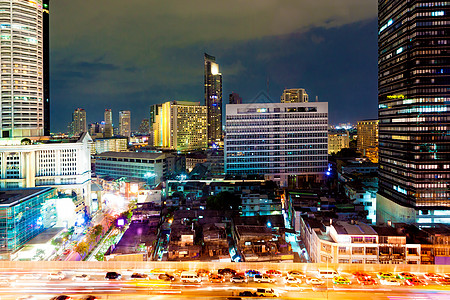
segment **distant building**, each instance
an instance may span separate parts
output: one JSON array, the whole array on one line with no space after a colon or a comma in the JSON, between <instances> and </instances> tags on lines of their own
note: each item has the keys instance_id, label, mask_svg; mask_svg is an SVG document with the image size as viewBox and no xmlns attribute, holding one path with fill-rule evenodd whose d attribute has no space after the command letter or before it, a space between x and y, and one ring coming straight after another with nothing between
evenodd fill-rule
<instances>
[{"instance_id":1,"label":"distant building","mask_svg":"<svg viewBox=\"0 0 450 300\"><path fill-rule=\"evenodd\" d=\"M155 105L151 110L153 113L152 118L153 122L151 126L153 131L153 146L180 151L189 151L201 149L206 149L207 145L207 106L201 106L199 102L177 101L170 101L160 105Z\"/></svg>"},{"instance_id":2,"label":"distant building","mask_svg":"<svg viewBox=\"0 0 450 300\"><path fill-rule=\"evenodd\" d=\"M112 114L112 110L110 109L105 109L104 116L104 137L112 137L113 135L113 129Z\"/></svg>"},{"instance_id":3,"label":"distant building","mask_svg":"<svg viewBox=\"0 0 450 300\"><path fill-rule=\"evenodd\" d=\"M86 209L89 213L91 204L90 195L91 166L90 157L90 149L92 141L88 133L83 133L81 137L75 140L62 140L58 143L54 141L47 143L44 141L30 141L26 142L20 139L6 140L7 139L0 140L0 160L1 164L0 189L44 187L56 187L59 193L71 195L75 196L73 200L77 214L83 215Z\"/></svg>"},{"instance_id":4,"label":"distant building","mask_svg":"<svg viewBox=\"0 0 450 300\"><path fill-rule=\"evenodd\" d=\"M254 174L265 175L267 179L279 182L282 186L287 186L289 182L312 181L320 182L328 169L328 103L320 102L309 103L270 103L227 105L226 110L225 170L228 175L245 175Z\"/></svg>"},{"instance_id":5,"label":"distant building","mask_svg":"<svg viewBox=\"0 0 450 300\"><path fill-rule=\"evenodd\" d=\"M222 133L222 75L219 71L219 66L216 62L215 57L204 53L204 75L205 97L205 104L207 108L207 135L208 145L222 144L223 140Z\"/></svg>"},{"instance_id":6,"label":"distant building","mask_svg":"<svg viewBox=\"0 0 450 300\"><path fill-rule=\"evenodd\" d=\"M328 133L328 154L336 153L340 151L345 148L349 148L349 143L350 141L348 132L332 132Z\"/></svg>"},{"instance_id":7,"label":"distant building","mask_svg":"<svg viewBox=\"0 0 450 300\"><path fill-rule=\"evenodd\" d=\"M150 128L149 119L146 119L146 118L142 120L139 127L138 133L144 135L148 135L150 131Z\"/></svg>"},{"instance_id":8,"label":"distant building","mask_svg":"<svg viewBox=\"0 0 450 300\"><path fill-rule=\"evenodd\" d=\"M121 136L130 137L131 135L131 112L127 110L125 111L119 111L119 135Z\"/></svg>"},{"instance_id":9,"label":"distant building","mask_svg":"<svg viewBox=\"0 0 450 300\"><path fill-rule=\"evenodd\" d=\"M74 136L78 136L84 132L87 132L86 114L85 110L81 108L77 108L73 113L72 116L72 120L70 128L70 134Z\"/></svg>"},{"instance_id":10,"label":"distant building","mask_svg":"<svg viewBox=\"0 0 450 300\"><path fill-rule=\"evenodd\" d=\"M92 155L93 154L99 154L105 152L113 151L114 152L118 152L127 151L128 143L128 139L126 138L115 137L113 138L100 138L96 139L91 150Z\"/></svg>"},{"instance_id":11,"label":"distant building","mask_svg":"<svg viewBox=\"0 0 450 300\"><path fill-rule=\"evenodd\" d=\"M45 230L56 225L56 212L55 203L57 200L57 192L55 188L45 187L38 188L18 189L8 189L0 191L0 256L13 252Z\"/></svg>"},{"instance_id":12,"label":"distant building","mask_svg":"<svg viewBox=\"0 0 450 300\"><path fill-rule=\"evenodd\" d=\"M242 99L239 95L239 94L232 92L229 96L229 104L242 104Z\"/></svg>"},{"instance_id":13,"label":"distant building","mask_svg":"<svg viewBox=\"0 0 450 300\"><path fill-rule=\"evenodd\" d=\"M162 179L166 174L166 158L165 154L159 153L135 152L105 152L96 156L96 160L95 167L97 176L107 176L115 178L124 177L131 181L136 181L145 182L151 185L156 185L160 183Z\"/></svg>"},{"instance_id":14,"label":"distant building","mask_svg":"<svg viewBox=\"0 0 450 300\"><path fill-rule=\"evenodd\" d=\"M298 88L294 88L296 89L286 89L284 90L282 95L281 96L281 103L299 103L308 102L308 95L304 89Z\"/></svg>"},{"instance_id":15,"label":"distant building","mask_svg":"<svg viewBox=\"0 0 450 300\"><path fill-rule=\"evenodd\" d=\"M374 163L378 163L378 126L379 120L364 120L357 122L357 150L362 153L362 155L367 157Z\"/></svg>"}]
</instances>

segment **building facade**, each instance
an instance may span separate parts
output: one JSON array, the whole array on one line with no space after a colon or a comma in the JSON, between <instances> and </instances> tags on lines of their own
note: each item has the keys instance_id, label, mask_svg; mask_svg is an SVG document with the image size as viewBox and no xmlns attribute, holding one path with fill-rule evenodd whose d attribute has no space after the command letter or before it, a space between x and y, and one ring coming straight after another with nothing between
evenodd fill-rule
<instances>
[{"instance_id":1,"label":"building facade","mask_svg":"<svg viewBox=\"0 0 450 300\"><path fill-rule=\"evenodd\" d=\"M201 106L199 102L176 101L166 102L160 106L156 105L154 109L155 113L152 126L153 132L153 146L169 149L173 149L179 151L189 151L207 148L207 106Z\"/></svg>"},{"instance_id":2,"label":"building facade","mask_svg":"<svg viewBox=\"0 0 450 300\"><path fill-rule=\"evenodd\" d=\"M113 127L112 114L112 110L110 109L105 109L104 116L104 137L108 138L113 136Z\"/></svg>"},{"instance_id":3,"label":"building facade","mask_svg":"<svg viewBox=\"0 0 450 300\"><path fill-rule=\"evenodd\" d=\"M344 133L340 132L330 132L328 135L328 154L336 153L340 151L341 149L345 148L349 148L349 144L350 140L348 131Z\"/></svg>"},{"instance_id":4,"label":"building facade","mask_svg":"<svg viewBox=\"0 0 450 300\"><path fill-rule=\"evenodd\" d=\"M379 135L379 192L377 198L377 223L395 222L418 223L425 225L442 222L450 223L450 192L448 188L450 184L450 140L448 134L450 123L450 70L448 66L450 47L448 40L448 34L450 27L450 3L445 1L423 1L379 0L378 39Z\"/></svg>"},{"instance_id":5,"label":"building facade","mask_svg":"<svg viewBox=\"0 0 450 300\"><path fill-rule=\"evenodd\" d=\"M90 145L92 141L89 135L85 133L79 139L65 142L55 143L44 143L40 142L28 143L24 143L19 139L5 139L1 140L0 151L0 189L43 187L56 187L58 192L74 196L75 209L77 214L84 214L86 209L88 213L90 209L90 184L91 176Z\"/></svg>"},{"instance_id":6,"label":"building facade","mask_svg":"<svg viewBox=\"0 0 450 300\"><path fill-rule=\"evenodd\" d=\"M297 88L295 89L286 89L284 90L282 95L281 96L281 103L297 103L308 102L308 95L305 90L306 89Z\"/></svg>"},{"instance_id":7,"label":"building facade","mask_svg":"<svg viewBox=\"0 0 450 300\"><path fill-rule=\"evenodd\" d=\"M129 111L120 111L119 114L119 135L121 136L130 137L131 135L131 112Z\"/></svg>"},{"instance_id":8,"label":"building facade","mask_svg":"<svg viewBox=\"0 0 450 300\"><path fill-rule=\"evenodd\" d=\"M364 120L357 122L357 150L362 153L362 155L367 157L374 163L378 163L378 132L379 120Z\"/></svg>"},{"instance_id":9,"label":"building facade","mask_svg":"<svg viewBox=\"0 0 450 300\"><path fill-rule=\"evenodd\" d=\"M43 0L43 92L44 100L43 98L44 116L44 136L50 136L50 57L49 52L50 54L49 45L50 47L49 22L49 11L50 9L49 4L49 0Z\"/></svg>"},{"instance_id":10,"label":"building facade","mask_svg":"<svg viewBox=\"0 0 450 300\"><path fill-rule=\"evenodd\" d=\"M73 112L72 117L72 121L70 125L70 134L74 136L77 136L83 133L83 132L87 132L87 127L86 112L83 108L78 108Z\"/></svg>"},{"instance_id":11,"label":"building facade","mask_svg":"<svg viewBox=\"0 0 450 300\"><path fill-rule=\"evenodd\" d=\"M24 1L2 0L0 4L1 16L1 43L0 47L1 53L0 77L1 85L0 127L1 137L7 138L12 137L42 136L44 131L44 57L43 4L41 0L33 1Z\"/></svg>"},{"instance_id":12,"label":"building facade","mask_svg":"<svg viewBox=\"0 0 450 300\"><path fill-rule=\"evenodd\" d=\"M219 66L216 62L215 57L204 53L204 74L205 96L205 104L207 108L207 129L208 145L218 144L219 145L223 143L222 130L222 75L219 71Z\"/></svg>"},{"instance_id":13,"label":"building facade","mask_svg":"<svg viewBox=\"0 0 450 300\"><path fill-rule=\"evenodd\" d=\"M257 174L266 175L267 179L278 181L284 186L293 178L300 176L313 178L320 180L327 170L328 164L328 103L272 103L227 105L226 110L225 170L228 175L244 175Z\"/></svg>"},{"instance_id":14,"label":"building facade","mask_svg":"<svg viewBox=\"0 0 450 300\"><path fill-rule=\"evenodd\" d=\"M91 151L92 154L99 154L105 152L113 151L114 152L118 152L127 151L128 143L128 139L126 138L99 138L101 139L96 139L92 146Z\"/></svg>"}]
</instances>

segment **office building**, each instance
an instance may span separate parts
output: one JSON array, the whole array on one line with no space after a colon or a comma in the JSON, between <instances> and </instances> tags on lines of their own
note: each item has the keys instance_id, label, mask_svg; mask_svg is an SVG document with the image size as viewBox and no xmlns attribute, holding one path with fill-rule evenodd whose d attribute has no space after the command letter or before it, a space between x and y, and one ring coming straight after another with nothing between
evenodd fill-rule
<instances>
[{"instance_id":1,"label":"office building","mask_svg":"<svg viewBox=\"0 0 450 300\"><path fill-rule=\"evenodd\" d=\"M8 189L0 191L0 255L9 254L19 249L19 248L45 230L56 225L56 212L55 203L57 200L57 192L55 188L50 188L38 187L40 188L18 189Z\"/></svg>"},{"instance_id":2,"label":"office building","mask_svg":"<svg viewBox=\"0 0 450 300\"><path fill-rule=\"evenodd\" d=\"M43 98L44 116L44 136L50 136L50 69L49 48L50 42L49 25L49 0L43 0L43 92L44 100Z\"/></svg>"},{"instance_id":3,"label":"office building","mask_svg":"<svg viewBox=\"0 0 450 300\"><path fill-rule=\"evenodd\" d=\"M207 129L208 145L221 145L223 141L222 132L222 75L219 71L219 66L216 62L214 57L204 53L204 74L205 96L205 104L207 108Z\"/></svg>"},{"instance_id":4,"label":"office building","mask_svg":"<svg viewBox=\"0 0 450 300\"><path fill-rule=\"evenodd\" d=\"M166 164L166 155L162 153L134 152L105 152L96 156L96 161L95 165L97 177L106 176L116 178L124 177L128 180L133 181L145 182L151 185L158 185L166 174L167 167Z\"/></svg>"},{"instance_id":5,"label":"office building","mask_svg":"<svg viewBox=\"0 0 450 300\"><path fill-rule=\"evenodd\" d=\"M138 132L142 135L148 135L150 131L150 128L149 119L146 118L141 121Z\"/></svg>"},{"instance_id":6,"label":"office building","mask_svg":"<svg viewBox=\"0 0 450 300\"><path fill-rule=\"evenodd\" d=\"M328 103L313 102L315 103L267 103L226 105L226 112L225 169L226 174L235 175L245 175L256 174L265 175L267 179L278 181L283 186L287 186L290 181L295 187L297 181L321 181L328 167Z\"/></svg>"},{"instance_id":7,"label":"office building","mask_svg":"<svg viewBox=\"0 0 450 300\"><path fill-rule=\"evenodd\" d=\"M305 90L306 89L297 88L295 89L286 89L284 90L282 95L281 96L281 103L297 103L308 102L308 95Z\"/></svg>"},{"instance_id":8,"label":"office building","mask_svg":"<svg viewBox=\"0 0 450 300\"><path fill-rule=\"evenodd\" d=\"M13 139L4 139L0 140L0 164L1 168L0 177L0 189L43 187L55 187L60 193L74 196L75 209L78 214L84 214L85 210L90 213L90 187L91 175L90 144L93 142L88 133L84 133L79 138L71 140L61 140L58 142L55 140L34 140L17 138Z\"/></svg>"},{"instance_id":9,"label":"office building","mask_svg":"<svg viewBox=\"0 0 450 300\"><path fill-rule=\"evenodd\" d=\"M1 33L1 43L0 47L1 53L0 75L1 87L0 127L1 137L35 137L44 135L44 74L49 75L44 72L44 52L44 43L43 12L42 1L1 1L0 8L2 12Z\"/></svg>"},{"instance_id":10,"label":"office building","mask_svg":"<svg viewBox=\"0 0 450 300\"><path fill-rule=\"evenodd\" d=\"M364 120L357 122L357 150L364 156L368 157L373 163L378 163L378 126L379 120Z\"/></svg>"},{"instance_id":11,"label":"office building","mask_svg":"<svg viewBox=\"0 0 450 300\"><path fill-rule=\"evenodd\" d=\"M78 108L73 112L72 117L72 121L70 127L70 133L71 135L76 136L80 135L84 132L87 132L87 130L86 111L82 108Z\"/></svg>"},{"instance_id":12,"label":"office building","mask_svg":"<svg viewBox=\"0 0 450 300\"><path fill-rule=\"evenodd\" d=\"M199 102L177 101L170 101L160 105L156 105L150 110L154 112L152 128L153 132L153 146L180 151L189 151L207 148L207 106L201 106Z\"/></svg>"},{"instance_id":13,"label":"office building","mask_svg":"<svg viewBox=\"0 0 450 300\"><path fill-rule=\"evenodd\" d=\"M112 114L112 110L110 109L105 109L104 116L104 137L108 138L113 136L113 129Z\"/></svg>"},{"instance_id":14,"label":"office building","mask_svg":"<svg viewBox=\"0 0 450 300\"><path fill-rule=\"evenodd\" d=\"M123 137L115 137L111 138L97 138L92 145L91 152L91 154L98 154L106 152L111 152L109 151L118 152L127 151L128 145L128 139Z\"/></svg>"},{"instance_id":15,"label":"office building","mask_svg":"<svg viewBox=\"0 0 450 300\"><path fill-rule=\"evenodd\" d=\"M229 104L242 104L242 98L239 96L240 95L234 92L232 92L229 96Z\"/></svg>"},{"instance_id":16,"label":"office building","mask_svg":"<svg viewBox=\"0 0 450 300\"><path fill-rule=\"evenodd\" d=\"M393 222L417 223L424 226L436 223L450 223L450 159L448 131L450 127L450 70L448 64L450 49L448 34L450 27L450 18L449 3L445 1L417 1L379 0L378 52L379 138L379 191L377 197L377 224Z\"/></svg>"},{"instance_id":17,"label":"office building","mask_svg":"<svg viewBox=\"0 0 450 300\"><path fill-rule=\"evenodd\" d=\"M131 112L129 111L120 111L119 114L119 135L121 136L130 137L131 135Z\"/></svg>"},{"instance_id":18,"label":"office building","mask_svg":"<svg viewBox=\"0 0 450 300\"><path fill-rule=\"evenodd\" d=\"M349 143L350 141L348 132L329 132L328 135L328 154L337 153L343 149L345 148L349 148Z\"/></svg>"}]
</instances>

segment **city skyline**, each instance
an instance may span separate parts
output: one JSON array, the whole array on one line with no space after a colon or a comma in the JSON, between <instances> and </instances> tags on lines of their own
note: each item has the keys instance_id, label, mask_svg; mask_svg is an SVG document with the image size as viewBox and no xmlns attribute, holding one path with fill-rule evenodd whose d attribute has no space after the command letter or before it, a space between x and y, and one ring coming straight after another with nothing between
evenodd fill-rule
<instances>
[{"instance_id":1,"label":"city skyline","mask_svg":"<svg viewBox=\"0 0 450 300\"><path fill-rule=\"evenodd\" d=\"M142 12L151 16L156 9L150 9L150 4L140 3L137 10L119 3L102 8L102 2L95 2L81 18L74 18L68 14L81 5L79 1L56 1L51 3L50 30L51 42L52 132L64 131L72 110L82 106L88 113L88 124L102 119L102 110L95 107L111 107L113 111L131 110L133 115L132 128L136 129L143 118L147 118L150 105L172 100L203 101L203 52L211 53L216 57L223 74L223 95L227 96L234 91L243 98L243 103L250 103L260 91L266 91L269 81L269 95L276 103L285 88L306 88L313 102L318 95L320 101L330 102L330 123L353 122L376 117L377 100L376 79L376 38L377 34L376 13L376 1L362 4L357 1L344 1L337 7L332 3L321 3L314 6L302 1L289 2L275 10L272 4L256 5L257 17L253 16L247 4L237 16L230 15L229 8L209 4L195 13L196 22L189 23L189 30L196 32L199 37L184 33L185 21L177 16L182 12L159 9L170 17L166 20L159 20L159 27L148 17L141 16ZM118 13L127 19L127 29L115 28L110 22ZM233 21L214 22L211 29L200 31L212 17L228 18ZM297 17L288 22L279 15L291 10L299 12ZM144 32L134 33L133 28L147 27L152 29ZM202 7L201 0L192 7ZM118 124L118 116L114 115L114 124ZM325 7L332 8L319 13ZM250 32L245 28L250 27L254 28ZM256 30L260 25L264 30ZM181 10L183 3L178 3Z\"/></svg>"}]
</instances>

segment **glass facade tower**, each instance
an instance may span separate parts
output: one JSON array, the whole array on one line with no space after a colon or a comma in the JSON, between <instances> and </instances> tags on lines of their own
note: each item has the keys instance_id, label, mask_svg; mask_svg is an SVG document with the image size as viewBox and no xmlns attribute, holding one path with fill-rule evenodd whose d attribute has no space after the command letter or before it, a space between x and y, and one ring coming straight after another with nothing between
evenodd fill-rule
<instances>
[{"instance_id":1,"label":"glass facade tower","mask_svg":"<svg viewBox=\"0 0 450 300\"><path fill-rule=\"evenodd\" d=\"M222 132L222 75L219 71L219 65L215 61L215 57L204 53L204 67L205 103L207 107L207 127L208 145L217 145L223 143Z\"/></svg>"},{"instance_id":2,"label":"glass facade tower","mask_svg":"<svg viewBox=\"0 0 450 300\"><path fill-rule=\"evenodd\" d=\"M381 224L389 222L428 223L446 222L442 217L442 210L450 209L450 48L450 1L389 0L379 0L378 39L379 69L378 74L379 96L379 192L378 197L381 207L377 204L377 222Z\"/></svg>"}]
</instances>

